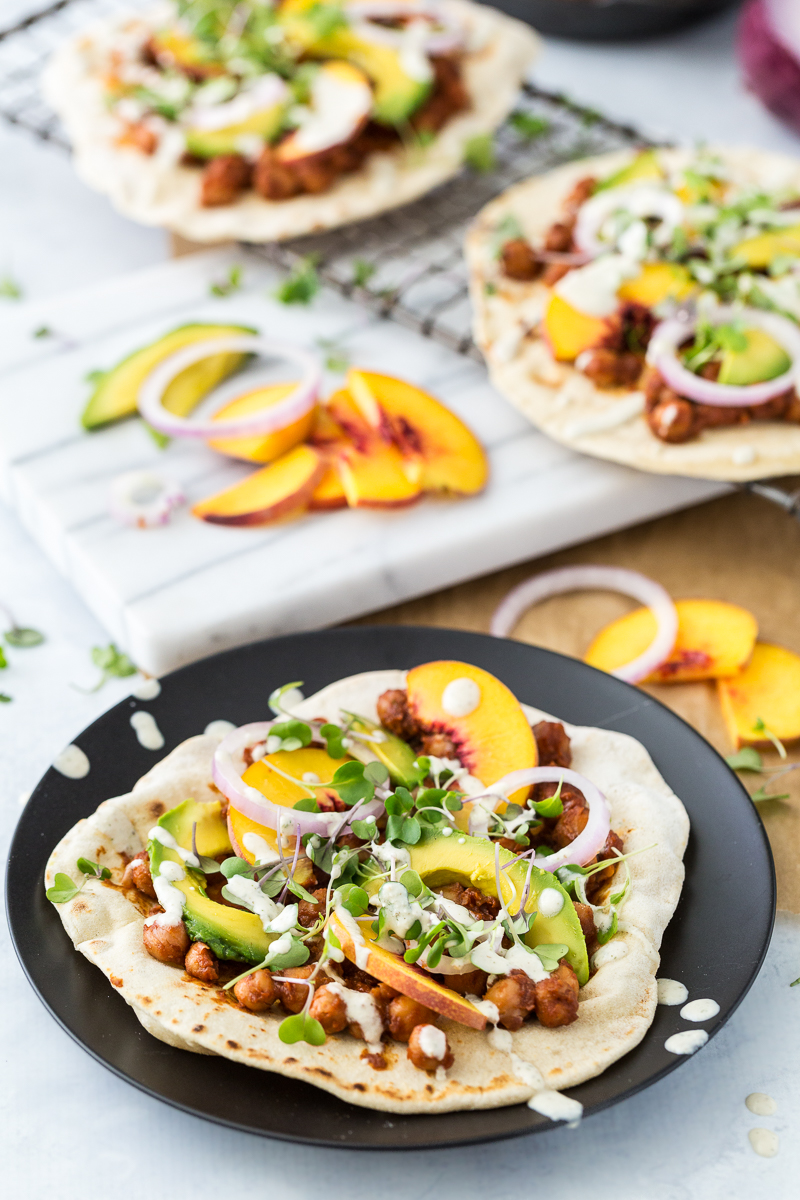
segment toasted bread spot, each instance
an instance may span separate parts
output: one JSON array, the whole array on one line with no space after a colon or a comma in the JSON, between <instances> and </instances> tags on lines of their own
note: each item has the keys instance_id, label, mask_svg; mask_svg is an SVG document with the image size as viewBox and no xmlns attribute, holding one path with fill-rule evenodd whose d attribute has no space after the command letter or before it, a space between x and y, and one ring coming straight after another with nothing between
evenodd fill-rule
<instances>
[{"instance_id":1,"label":"toasted bread spot","mask_svg":"<svg viewBox=\"0 0 800 1200\"><path fill-rule=\"evenodd\" d=\"M193 1027L193 1032L198 1033L203 1032L205 1028L204 1024L198 1024Z\"/></svg>"},{"instance_id":2,"label":"toasted bread spot","mask_svg":"<svg viewBox=\"0 0 800 1200\"><path fill-rule=\"evenodd\" d=\"M228 1039L226 1044L230 1048L236 1050L240 1049L239 1043L233 1040Z\"/></svg>"},{"instance_id":3,"label":"toasted bread spot","mask_svg":"<svg viewBox=\"0 0 800 1200\"><path fill-rule=\"evenodd\" d=\"M123 987L123 980L119 976L113 975L109 976L110 981L114 987L119 988Z\"/></svg>"},{"instance_id":4,"label":"toasted bread spot","mask_svg":"<svg viewBox=\"0 0 800 1200\"><path fill-rule=\"evenodd\" d=\"M289 1057L284 1060L284 1065L289 1065L297 1063L297 1059L293 1057Z\"/></svg>"},{"instance_id":5,"label":"toasted bread spot","mask_svg":"<svg viewBox=\"0 0 800 1200\"><path fill-rule=\"evenodd\" d=\"M149 811L154 818L157 818L164 814L166 810L164 804L160 801L153 801L149 807Z\"/></svg>"}]
</instances>

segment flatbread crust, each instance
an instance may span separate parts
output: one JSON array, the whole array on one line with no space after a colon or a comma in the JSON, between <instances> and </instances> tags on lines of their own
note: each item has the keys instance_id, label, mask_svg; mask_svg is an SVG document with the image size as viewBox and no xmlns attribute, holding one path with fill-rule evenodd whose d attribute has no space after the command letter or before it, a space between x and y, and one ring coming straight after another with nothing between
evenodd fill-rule
<instances>
[{"instance_id":1,"label":"flatbread crust","mask_svg":"<svg viewBox=\"0 0 800 1200\"><path fill-rule=\"evenodd\" d=\"M65 43L52 57L43 75L43 93L62 120L73 145L75 170L87 185L107 195L118 212L145 225L164 226L198 243L237 239L256 243L281 240L358 221L413 201L458 173L463 161L465 144L474 136L494 131L512 109L522 81L538 50L539 38L527 25L469 0L444 0L443 7L458 16L468 30L470 48L464 60L464 81L472 99L472 109L453 118L426 149L399 149L373 155L359 171L343 177L331 190L319 195L303 195L284 201L268 201L249 190L233 205L203 209L199 203L200 171L171 164L115 144L119 128L104 106L99 64L105 56L101 48L112 43L122 27L133 28L138 19L102 21Z\"/></svg>"},{"instance_id":2,"label":"flatbread crust","mask_svg":"<svg viewBox=\"0 0 800 1200\"><path fill-rule=\"evenodd\" d=\"M746 426L704 431L689 443L670 445L653 436L643 415L644 395L624 388L598 389L588 378L569 364L555 362L544 340L534 330L541 317L549 290L541 282L519 283L502 276L496 259L494 230L504 215L514 214L529 239L537 242L559 214L562 202L577 181L589 175L605 176L632 159L632 151L620 151L574 162L510 188L481 211L467 237L466 254L470 272L475 335L496 388L539 428L556 440L576 450L647 471L729 481L741 481L800 472L800 425L783 422L754 422ZM788 186L800 188L800 162L789 157L751 148L716 147L710 149L721 156L741 178L770 189ZM662 151L665 162L676 167L693 157L690 149Z\"/></svg>"},{"instance_id":3,"label":"flatbread crust","mask_svg":"<svg viewBox=\"0 0 800 1200\"><path fill-rule=\"evenodd\" d=\"M388 1069L376 1072L361 1056L365 1045L346 1034L330 1037L324 1046L284 1045L277 1035L283 1012L256 1015L239 1008L217 990L149 957L142 944L143 915L135 902L136 894L91 878L78 896L57 910L77 950L102 970L150 1034L173 1046L203 1054L217 1054L254 1067L306 1081L354 1104L390 1112L438 1112L499 1107L525 1101L544 1087L562 1090L594 1077L642 1041L656 1008L656 973L662 936L678 902L684 877L683 857L690 827L684 807L659 774L644 747L630 736L605 730L566 725L572 744L574 769L587 775L605 792L612 810L612 823L631 852L657 843L657 849L630 860L633 887L620 916L620 933L600 953L605 961L582 991L579 1019L567 1028L547 1029L534 1022L512 1035L476 1031L452 1022L442 1022L456 1060L442 1083L411 1066L401 1044L387 1043ZM58 844L46 868L46 885L51 886L57 870L75 876L77 858L83 855L112 869L112 882L118 885L126 860L145 846L148 831L161 815L190 795L200 802L219 799L211 784L211 759L219 739L205 735L188 739L143 777L129 794L105 801L91 817L78 823ZM334 718L342 706L376 719L375 700L387 687L405 687L405 672L380 670L338 681L304 702L300 715ZM547 715L525 706L525 713L533 723Z\"/></svg>"}]
</instances>

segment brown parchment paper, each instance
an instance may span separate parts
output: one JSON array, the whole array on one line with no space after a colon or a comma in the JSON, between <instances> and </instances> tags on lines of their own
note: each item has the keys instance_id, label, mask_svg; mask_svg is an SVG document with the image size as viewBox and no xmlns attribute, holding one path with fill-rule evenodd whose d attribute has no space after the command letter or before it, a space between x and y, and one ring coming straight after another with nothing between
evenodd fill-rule
<instances>
[{"instance_id":1,"label":"brown parchment paper","mask_svg":"<svg viewBox=\"0 0 800 1200\"><path fill-rule=\"evenodd\" d=\"M759 621L760 639L779 643L800 654L800 522L758 497L737 493L684 511L388 609L363 619L363 623L416 623L487 632L493 609L512 587L536 572L568 564L588 562L631 567L659 580L676 599L696 597L726 600L749 609ZM596 631L636 605L623 597L599 592L554 597L525 613L513 635L522 640L581 658ZM739 776L751 793L766 782L768 792L791 794L788 800L761 802L758 806L770 839L777 870L779 908L800 914L800 770L775 781L749 773ZM648 686L646 690L690 722L724 755L732 750L722 719L713 682ZM791 761L800 762L800 742L789 748ZM779 761L777 753L764 753L765 764L775 766Z\"/></svg>"}]
</instances>

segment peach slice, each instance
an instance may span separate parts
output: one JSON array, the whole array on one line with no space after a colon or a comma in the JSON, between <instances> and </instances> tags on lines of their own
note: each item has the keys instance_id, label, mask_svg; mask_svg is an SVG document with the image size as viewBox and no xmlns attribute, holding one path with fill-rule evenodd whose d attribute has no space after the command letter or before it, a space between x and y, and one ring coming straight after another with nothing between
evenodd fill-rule
<instances>
[{"instance_id":1,"label":"peach slice","mask_svg":"<svg viewBox=\"0 0 800 1200\"><path fill-rule=\"evenodd\" d=\"M430 394L402 380L390 376L352 369L347 374L347 383L353 398L367 424L377 433L392 440L406 459L406 471L425 491L444 492L459 495L472 495L484 489L488 475L488 464L483 448L475 436L459 418Z\"/></svg>"},{"instance_id":2,"label":"peach slice","mask_svg":"<svg viewBox=\"0 0 800 1200\"><path fill-rule=\"evenodd\" d=\"M745 744L770 746L770 739L764 734L766 730L783 742L800 739L800 656L785 648L773 644L757 642L750 661L738 676L717 681L718 693L724 718L732 740L737 748Z\"/></svg>"},{"instance_id":3,"label":"peach slice","mask_svg":"<svg viewBox=\"0 0 800 1200\"><path fill-rule=\"evenodd\" d=\"M374 944L372 931L369 922L356 922L354 917L346 924L334 911L329 918L329 927L338 939L345 956L359 967L376 978L445 1017L478 1030L485 1029L486 1017L465 997L438 983L416 967L405 962L403 958ZM356 926L358 932L354 935L351 925Z\"/></svg>"},{"instance_id":4,"label":"peach slice","mask_svg":"<svg viewBox=\"0 0 800 1200\"><path fill-rule=\"evenodd\" d=\"M275 460L309 436L315 421L315 410L311 409L307 414L283 429L271 433L248 437L217 439L208 441L210 447L228 456L258 463L267 463ZM262 387L237 397L214 414L213 421L239 418L272 406L289 395L296 387L296 381Z\"/></svg>"},{"instance_id":5,"label":"peach slice","mask_svg":"<svg viewBox=\"0 0 800 1200\"><path fill-rule=\"evenodd\" d=\"M348 504L352 507L391 508L409 506L422 496L422 487L410 477L403 456L396 446L381 439L364 421L349 392L342 390L333 395L328 402L330 413L343 429L347 437L329 447Z\"/></svg>"},{"instance_id":6,"label":"peach slice","mask_svg":"<svg viewBox=\"0 0 800 1200\"><path fill-rule=\"evenodd\" d=\"M339 474L334 466L328 466L312 493L309 505L310 511L333 511L347 506L348 500Z\"/></svg>"},{"instance_id":7,"label":"peach slice","mask_svg":"<svg viewBox=\"0 0 800 1200\"><path fill-rule=\"evenodd\" d=\"M319 452L311 446L300 445L269 465L257 471L241 482L196 504L192 509L193 515L208 522L227 525L260 525L300 511L306 508L316 485L323 473L325 464Z\"/></svg>"},{"instance_id":8,"label":"peach slice","mask_svg":"<svg viewBox=\"0 0 800 1200\"><path fill-rule=\"evenodd\" d=\"M679 264L663 262L644 264L640 275L624 283L618 292L620 299L653 308L667 299L684 300L696 290L697 286L688 270Z\"/></svg>"},{"instance_id":9,"label":"peach slice","mask_svg":"<svg viewBox=\"0 0 800 1200\"><path fill-rule=\"evenodd\" d=\"M745 665L751 656L758 632L756 620L747 610L729 603L714 600L691 599L676 601L679 624L675 647L668 660L642 682L649 683L670 683L732 676ZM609 673L635 658L647 648L655 634L657 624L649 608L639 608L608 625L596 635L585 656L585 662Z\"/></svg>"},{"instance_id":10,"label":"peach slice","mask_svg":"<svg viewBox=\"0 0 800 1200\"><path fill-rule=\"evenodd\" d=\"M609 325L606 320L583 313L573 307L555 292L550 298L543 319L543 328L546 339L556 360L561 361L572 362L583 352L596 346L609 331Z\"/></svg>"},{"instance_id":11,"label":"peach slice","mask_svg":"<svg viewBox=\"0 0 800 1200\"><path fill-rule=\"evenodd\" d=\"M487 787L511 771L535 766L537 762L537 746L532 730L518 700L508 688L491 674L470 664L454 661L435 661L412 669L407 673L408 705L421 723L430 729L443 731L455 743L458 759ZM523 803L529 789L522 789L509 797L512 802Z\"/></svg>"}]
</instances>

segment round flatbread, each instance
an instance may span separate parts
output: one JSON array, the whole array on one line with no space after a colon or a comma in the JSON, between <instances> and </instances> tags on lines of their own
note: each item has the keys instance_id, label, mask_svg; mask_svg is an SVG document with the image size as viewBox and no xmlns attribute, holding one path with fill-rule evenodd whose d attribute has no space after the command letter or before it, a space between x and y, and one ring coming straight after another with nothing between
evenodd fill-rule
<instances>
[{"instance_id":1,"label":"round flatbread","mask_svg":"<svg viewBox=\"0 0 800 1200\"><path fill-rule=\"evenodd\" d=\"M200 204L200 172L118 145L120 126L104 105L103 74L116 39L141 37L143 42L153 26L144 17L101 21L64 44L50 60L43 77L44 95L62 119L73 146L75 170L87 185L107 195L118 212L143 224L166 227L197 243L235 239L257 243L281 240L362 220L417 199L459 172L467 143L476 136L494 131L512 109L521 83L538 50L538 37L528 26L489 8L462 0L443 0L442 7L457 16L468 32L468 49L463 60L463 76L473 107L451 119L425 148L399 149L372 155L360 170L342 177L328 192L269 202L250 190L232 205L204 209Z\"/></svg>"},{"instance_id":2,"label":"round flatbread","mask_svg":"<svg viewBox=\"0 0 800 1200\"><path fill-rule=\"evenodd\" d=\"M595 1076L642 1041L656 1008L656 973L662 936L678 902L684 877L683 857L690 827L684 807L659 774L644 747L626 734L566 725L572 744L573 768L597 784L610 802L613 828L623 837L626 852L657 847L628 861L633 887L620 913L619 933L597 953L597 971L582 990L579 1019L565 1028L548 1029L532 1021L516 1033L477 1031L449 1021L442 1022L456 1061L441 1082L412 1067L401 1044L388 1042L386 1070L374 1070L362 1055L364 1043L342 1033L317 1048L302 1042L287 1047L277 1036L283 1013L253 1014L237 1006L232 997L150 957L142 945L143 915L139 893L118 886L127 861L146 845L148 832L161 815L190 796L199 802L220 799L211 782L211 762L219 738L205 735L186 740L142 778L129 794L105 801L91 817L76 824L56 847L46 869L46 885L51 886L57 871L74 876L77 857L84 856L111 868L111 883L90 879L77 897L56 908L77 950L101 969L149 1033L173 1046L203 1054L217 1054L254 1067L304 1080L357 1105L393 1112L434 1112L497 1107L526 1101L539 1090L569 1088ZM331 685L296 708L299 716L335 719L343 708L377 720L376 702L383 690L405 686L404 671L365 672ZM547 715L523 705L532 724Z\"/></svg>"},{"instance_id":3,"label":"round flatbread","mask_svg":"<svg viewBox=\"0 0 800 1200\"><path fill-rule=\"evenodd\" d=\"M536 245L561 212L563 202L578 180L590 176L607 177L634 157L629 150L574 162L510 188L481 211L467 237L466 254L470 270L475 339L486 359L493 384L530 420L551 437L575 450L647 471L729 481L741 481L800 472L800 425L779 421L756 421L744 426L705 430L692 441L669 445L653 435L644 417L644 394L624 388L601 389L572 365L555 361L538 328L550 290L540 282L517 282L502 275L497 258L497 227L504 217L515 216L526 238ZM723 159L735 178L770 190L788 187L800 189L800 161L753 148L710 147L710 151ZM679 149L660 152L668 168L683 166L692 159L693 151Z\"/></svg>"}]
</instances>

